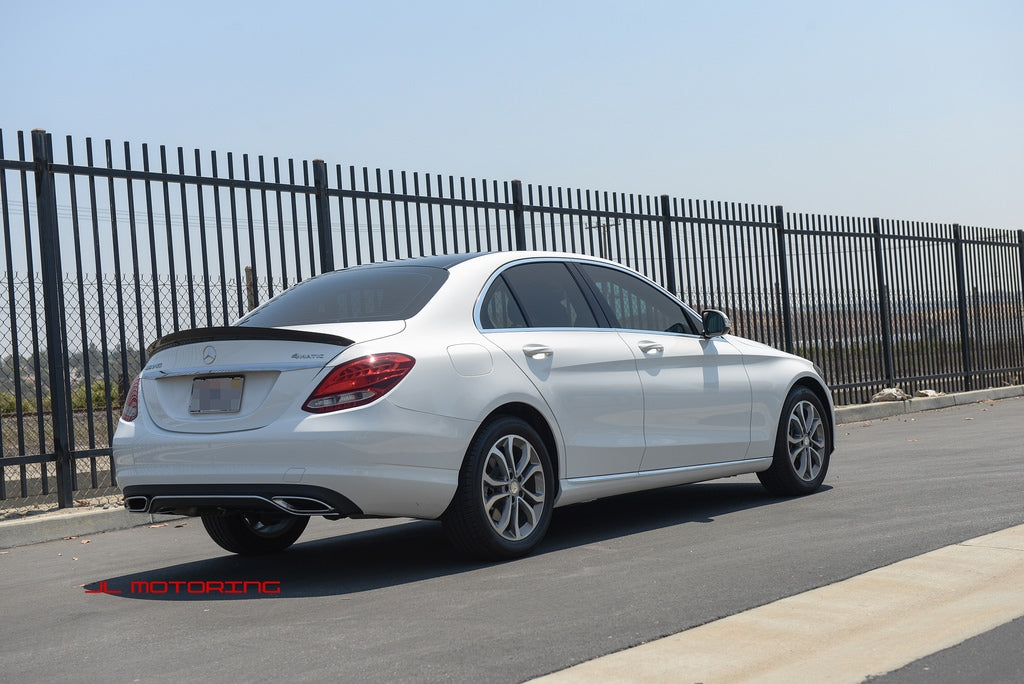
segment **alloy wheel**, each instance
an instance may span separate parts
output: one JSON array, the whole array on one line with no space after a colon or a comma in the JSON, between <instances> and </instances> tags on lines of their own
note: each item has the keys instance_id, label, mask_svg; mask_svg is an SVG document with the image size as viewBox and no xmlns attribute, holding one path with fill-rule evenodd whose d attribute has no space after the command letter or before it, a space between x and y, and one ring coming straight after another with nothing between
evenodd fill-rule
<instances>
[{"instance_id":1,"label":"alloy wheel","mask_svg":"<svg viewBox=\"0 0 1024 684\"><path fill-rule=\"evenodd\" d=\"M510 434L502 437L493 444L486 455L481 482L481 493L484 510L493 530L504 539L511 541L519 541L527 538L535 531L544 513L546 486L544 470L539 454L527 439L518 435Z\"/></svg>"},{"instance_id":2,"label":"alloy wheel","mask_svg":"<svg viewBox=\"0 0 1024 684\"><path fill-rule=\"evenodd\" d=\"M810 482L817 478L825 462L826 439L825 426L817 409L811 402L804 400L794 405L788 420L788 449L789 459L797 476L805 482Z\"/></svg>"}]
</instances>

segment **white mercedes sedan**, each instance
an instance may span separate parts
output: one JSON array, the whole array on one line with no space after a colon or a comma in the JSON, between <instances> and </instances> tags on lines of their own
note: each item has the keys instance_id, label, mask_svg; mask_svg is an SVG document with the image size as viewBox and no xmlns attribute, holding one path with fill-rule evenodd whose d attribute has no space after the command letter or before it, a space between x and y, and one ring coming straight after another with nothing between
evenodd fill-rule
<instances>
[{"instance_id":1,"label":"white mercedes sedan","mask_svg":"<svg viewBox=\"0 0 1024 684\"><path fill-rule=\"evenodd\" d=\"M129 512L198 515L214 541L228 551L244 554L277 553L297 540L312 515L335 519L364 516L439 519L455 547L480 558L503 559L529 554L544 537L555 507L641 490L754 473L772 495L804 495L820 488L834 445L834 411L828 387L811 362L730 334L728 318L714 309L698 315L656 284L610 261L559 253L508 252L429 257L353 267L311 278L283 292L228 327L191 330L165 336L149 347L149 361L132 385L112 444L117 476Z\"/></svg>"}]
</instances>

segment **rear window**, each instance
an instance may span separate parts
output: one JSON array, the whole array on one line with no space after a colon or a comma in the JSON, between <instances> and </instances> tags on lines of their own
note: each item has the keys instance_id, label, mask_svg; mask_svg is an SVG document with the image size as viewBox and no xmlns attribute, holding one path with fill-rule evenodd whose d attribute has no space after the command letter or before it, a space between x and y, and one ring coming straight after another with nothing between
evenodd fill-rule
<instances>
[{"instance_id":1,"label":"rear window","mask_svg":"<svg viewBox=\"0 0 1024 684\"><path fill-rule=\"evenodd\" d=\"M239 320L236 325L259 327L277 327L347 322L404 320L417 314L447 279L447 269L413 266L384 266L336 271L300 283L270 300Z\"/></svg>"}]
</instances>

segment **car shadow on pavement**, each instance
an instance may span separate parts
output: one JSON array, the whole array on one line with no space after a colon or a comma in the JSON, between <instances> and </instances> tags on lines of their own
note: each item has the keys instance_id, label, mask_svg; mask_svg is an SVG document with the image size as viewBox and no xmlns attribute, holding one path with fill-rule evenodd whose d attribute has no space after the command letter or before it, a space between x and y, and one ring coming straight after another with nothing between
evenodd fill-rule
<instances>
[{"instance_id":1,"label":"car shadow on pavement","mask_svg":"<svg viewBox=\"0 0 1024 684\"><path fill-rule=\"evenodd\" d=\"M298 543L285 552L269 556L239 556L233 554L103 579L84 585L87 593L103 593L123 598L164 601L243 600L347 595L515 563L527 563L541 556L591 544L673 526L697 523L712 523L716 517L743 510L782 504L792 499L770 497L758 483L713 483L680 486L613 497L556 509L547 536L531 556L503 563L480 562L461 555L449 544L438 521L412 521L376 529Z\"/></svg>"},{"instance_id":2,"label":"car shadow on pavement","mask_svg":"<svg viewBox=\"0 0 1024 684\"><path fill-rule=\"evenodd\" d=\"M556 509L550 529L537 553L544 553L566 549L687 523L713 523L716 517L735 512L789 502L796 499L771 496L758 482L726 482L716 481L647 491L607 498L592 502ZM817 492L822 494L832 488L824 484Z\"/></svg>"}]
</instances>

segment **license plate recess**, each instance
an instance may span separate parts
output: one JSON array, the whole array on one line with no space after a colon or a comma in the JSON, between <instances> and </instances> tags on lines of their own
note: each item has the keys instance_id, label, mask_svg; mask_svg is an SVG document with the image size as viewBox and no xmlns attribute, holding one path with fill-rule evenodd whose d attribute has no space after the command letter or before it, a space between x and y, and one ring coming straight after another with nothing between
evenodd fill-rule
<instances>
[{"instance_id":1,"label":"license plate recess","mask_svg":"<svg viewBox=\"0 0 1024 684\"><path fill-rule=\"evenodd\" d=\"M216 376L214 377L193 378L189 410L190 414L236 413L240 412L244 382L244 376Z\"/></svg>"}]
</instances>

